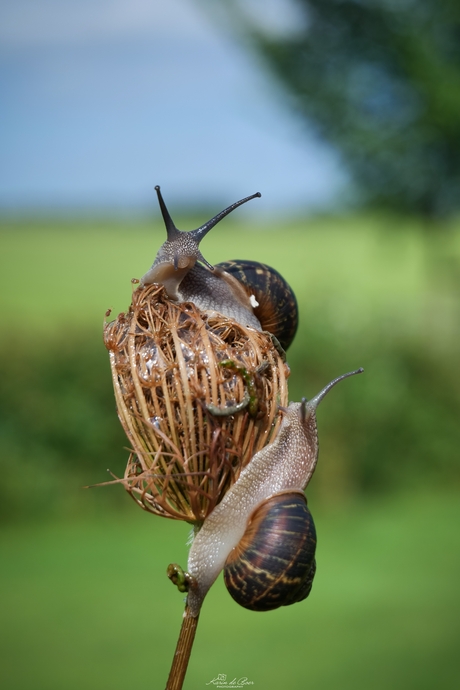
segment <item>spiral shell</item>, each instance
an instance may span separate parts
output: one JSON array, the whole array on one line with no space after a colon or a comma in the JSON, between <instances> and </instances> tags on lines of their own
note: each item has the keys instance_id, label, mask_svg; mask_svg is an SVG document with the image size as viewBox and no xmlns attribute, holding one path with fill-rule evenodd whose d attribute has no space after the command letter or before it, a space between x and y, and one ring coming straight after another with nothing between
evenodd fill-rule
<instances>
[{"instance_id":1,"label":"spiral shell","mask_svg":"<svg viewBox=\"0 0 460 690\"><path fill-rule=\"evenodd\" d=\"M294 338L298 327L298 307L296 298L292 289L283 277L276 270L265 264L244 260L231 260L217 264L216 268L221 268L238 280L243 286L252 302L254 298L258 306L253 306L253 312L260 322L263 330L269 332L277 338L283 349L287 350Z\"/></svg>"},{"instance_id":2,"label":"spiral shell","mask_svg":"<svg viewBox=\"0 0 460 690\"><path fill-rule=\"evenodd\" d=\"M312 516L307 506L305 495L300 492L284 492L265 500L253 513L243 537L227 559L224 570L224 581L229 592L235 601L245 608L256 611L267 611L298 602L306 598L310 592L315 571L316 532Z\"/></svg>"}]
</instances>

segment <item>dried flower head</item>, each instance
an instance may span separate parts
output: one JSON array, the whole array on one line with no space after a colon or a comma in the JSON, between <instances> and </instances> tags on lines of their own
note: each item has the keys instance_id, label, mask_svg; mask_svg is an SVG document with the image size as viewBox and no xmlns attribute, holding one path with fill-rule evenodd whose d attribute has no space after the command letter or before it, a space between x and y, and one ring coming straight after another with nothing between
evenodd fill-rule
<instances>
[{"instance_id":1,"label":"dried flower head","mask_svg":"<svg viewBox=\"0 0 460 690\"><path fill-rule=\"evenodd\" d=\"M190 302L179 303L169 299L161 285L155 284L135 290L130 310L104 326L104 342L109 351L118 415L132 447L123 482L126 489L145 510L164 516L200 524L238 478L241 470L258 451L274 439L280 424L279 406L286 406L288 368L269 335L243 326L219 314L205 314Z\"/></svg>"}]
</instances>

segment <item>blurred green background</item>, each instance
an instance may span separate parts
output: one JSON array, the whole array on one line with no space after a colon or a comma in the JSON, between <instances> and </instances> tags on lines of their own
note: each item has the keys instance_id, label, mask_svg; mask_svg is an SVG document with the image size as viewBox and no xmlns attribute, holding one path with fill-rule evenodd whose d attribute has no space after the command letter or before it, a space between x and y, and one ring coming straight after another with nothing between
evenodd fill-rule
<instances>
[{"instance_id":1,"label":"blurred green background","mask_svg":"<svg viewBox=\"0 0 460 690\"><path fill-rule=\"evenodd\" d=\"M312 397L332 378L363 365L365 372L335 388L319 408L320 461L307 493L318 531L317 577L309 600L265 615L248 612L234 604L220 578L206 599L184 688L203 688L219 675L248 679L257 690L451 689L460 684L460 529L460 357L460 105L460 6L451 0L374 1L340 0L155 0L17 1L0 3L0 89L2 96L0 191L0 549L0 687L9 690L123 690L133 687L164 688L181 621L184 599L165 577L169 562L186 563L189 526L142 513L119 486L83 489L123 473L128 453L115 408L108 357L102 341L103 314L110 308L114 317L130 305L131 279L146 272L165 236L157 207L152 215L153 186L159 183L179 229L196 228L226 205L259 189L264 196L228 218L203 241L203 254L212 264L234 258L258 260L274 266L292 285L299 301L300 329L289 353L291 398Z\"/></svg>"},{"instance_id":2,"label":"blurred green background","mask_svg":"<svg viewBox=\"0 0 460 690\"><path fill-rule=\"evenodd\" d=\"M460 550L459 523L459 319L460 223L439 220L434 232L418 219L370 213L350 216L300 219L259 226L230 218L206 238L203 252L210 262L242 257L272 264L290 281L298 297L301 326L290 352L290 398L311 397L334 376L363 365L366 374L340 384L319 409L320 463L307 495L318 529L318 573L310 600L269 614L248 613L232 602L219 579L205 603L185 688L200 688L221 673L254 681L254 687L324 688L451 687L460 681L458 658ZM106 468L121 475L127 455L126 443L116 416L107 354L102 343L102 322L107 307L116 315L130 304L131 278L143 275L164 237L160 223L146 222L4 221L1 226L0 292L2 307L1 405L2 621L2 686L6 688L127 688L139 683L161 688L167 675L181 619L182 597L168 582L164 570L170 561L186 563L188 526L142 513L119 486L84 490L82 486L107 480ZM180 228L194 228L209 215L205 209L201 218L178 218Z\"/></svg>"}]
</instances>

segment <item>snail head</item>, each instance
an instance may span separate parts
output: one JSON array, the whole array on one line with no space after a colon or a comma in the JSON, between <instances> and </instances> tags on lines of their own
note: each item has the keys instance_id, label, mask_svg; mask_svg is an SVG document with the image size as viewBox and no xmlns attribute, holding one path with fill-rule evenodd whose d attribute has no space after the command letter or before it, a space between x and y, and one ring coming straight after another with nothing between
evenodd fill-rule
<instances>
[{"instance_id":1,"label":"snail head","mask_svg":"<svg viewBox=\"0 0 460 690\"><path fill-rule=\"evenodd\" d=\"M159 283L165 286L168 296L173 299L178 299L177 289L182 279L194 266L197 261L202 262L209 270L214 271L213 267L203 256L199 247L201 241L208 232L221 220L239 206L256 197L261 197L260 193L253 194L234 203L219 213L199 228L189 231L179 231L175 225L164 202L159 186L154 187L157 193L160 207L167 232L167 239L161 247L151 268L140 280L142 286L154 283Z\"/></svg>"}]
</instances>

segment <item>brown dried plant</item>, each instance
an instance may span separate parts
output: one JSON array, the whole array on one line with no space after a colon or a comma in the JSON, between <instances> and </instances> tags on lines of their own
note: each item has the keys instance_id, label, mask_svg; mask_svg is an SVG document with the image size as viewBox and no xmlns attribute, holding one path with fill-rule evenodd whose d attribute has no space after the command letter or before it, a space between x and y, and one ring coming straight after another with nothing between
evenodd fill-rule
<instances>
[{"instance_id":1,"label":"brown dried plant","mask_svg":"<svg viewBox=\"0 0 460 690\"><path fill-rule=\"evenodd\" d=\"M159 515L200 525L237 479L241 470L257 452L275 438L280 423L279 406L287 406L287 379L289 370L271 336L242 326L218 313L206 314L197 309L194 304L174 302L167 297L162 286L155 284L134 290L130 310L104 326L104 341L109 353L118 414L132 449L122 483L141 508Z\"/></svg>"}]
</instances>

